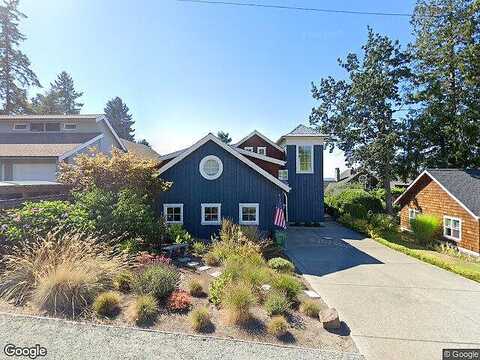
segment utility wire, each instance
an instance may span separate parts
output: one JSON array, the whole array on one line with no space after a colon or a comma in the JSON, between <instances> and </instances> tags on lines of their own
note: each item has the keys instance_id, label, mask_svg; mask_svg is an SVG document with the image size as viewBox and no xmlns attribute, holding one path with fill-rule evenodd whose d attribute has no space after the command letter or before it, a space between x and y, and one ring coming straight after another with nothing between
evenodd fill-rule
<instances>
[{"instance_id":1,"label":"utility wire","mask_svg":"<svg viewBox=\"0 0 480 360\"><path fill-rule=\"evenodd\" d=\"M207 0L178 0L176 1L212 5L239 6L245 7L249 7L268 8L288 10L305 11L327 13L345 14L362 15L385 16L410 17L413 15L409 13L400 13L378 12L359 11L318 8L303 7L268 4L255 3L245 2L225 1ZM431 15L430 17L435 17L440 15Z\"/></svg>"}]
</instances>

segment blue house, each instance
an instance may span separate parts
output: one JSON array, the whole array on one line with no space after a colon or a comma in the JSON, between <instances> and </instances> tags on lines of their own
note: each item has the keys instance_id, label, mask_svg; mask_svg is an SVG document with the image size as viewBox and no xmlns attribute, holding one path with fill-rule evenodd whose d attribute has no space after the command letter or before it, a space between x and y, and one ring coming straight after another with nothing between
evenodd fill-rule
<instances>
[{"instance_id":1,"label":"blue house","mask_svg":"<svg viewBox=\"0 0 480 360\"><path fill-rule=\"evenodd\" d=\"M193 236L207 238L218 231L223 218L230 218L236 223L258 227L262 231L271 231L275 230L274 219L275 210L280 201L284 205L287 222L300 224L321 222L324 218L323 195L323 145L325 137L309 127L301 125L275 142L256 131L253 132L234 145L227 145L210 133L188 148L162 156L159 171L162 178L173 183L169 191L161 194L156 202L158 212L162 214L169 224L182 224Z\"/></svg>"}]
</instances>

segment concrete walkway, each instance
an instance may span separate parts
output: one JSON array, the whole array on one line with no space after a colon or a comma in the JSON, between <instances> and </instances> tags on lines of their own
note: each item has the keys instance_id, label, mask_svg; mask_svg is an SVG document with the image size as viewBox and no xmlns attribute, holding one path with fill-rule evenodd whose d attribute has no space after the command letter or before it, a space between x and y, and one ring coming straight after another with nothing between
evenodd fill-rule
<instances>
[{"instance_id":1,"label":"concrete walkway","mask_svg":"<svg viewBox=\"0 0 480 360\"><path fill-rule=\"evenodd\" d=\"M6 344L12 344L18 347L33 347L37 344L47 349L47 356L41 356L36 359L69 359L76 360L93 359L97 360L112 359L160 359L177 360L200 359L253 360L279 359L294 360L300 359L311 360L364 360L363 355L351 353L343 353L287 346L278 346L261 343L219 338L208 336L181 334L108 326L79 323L61 320L0 313L0 342L1 348L0 359L14 358L5 356L4 351ZM29 357L16 357L24 359Z\"/></svg>"},{"instance_id":2,"label":"concrete walkway","mask_svg":"<svg viewBox=\"0 0 480 360\"><path fill-rule=\"evenodd\" d=\"M477 283L395 251L333 222L327 222L323 228L291 228L288 233L287 252L312 286L322 297L328 305L337 309L340 315L350 328L352 336L362 354L369 360L386 359L442 359L442 348L480 348L480 287Z\"/></svg>"}]
</instances>

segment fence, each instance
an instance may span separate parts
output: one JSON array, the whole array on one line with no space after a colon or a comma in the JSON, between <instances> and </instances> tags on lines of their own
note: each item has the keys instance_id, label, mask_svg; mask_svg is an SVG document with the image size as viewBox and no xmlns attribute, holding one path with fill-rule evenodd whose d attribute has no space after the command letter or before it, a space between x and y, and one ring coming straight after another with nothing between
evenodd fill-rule
<instances>
[{"instance_id":1,"label":"fence","mask_svg":"<svg viewBox=\"0 0 480 360\"><path fill-rule=\"evenodd\" d=\"M35 181L37 182L0 182L0 209L7 209L21 206L24 202L29 201L54 200L65 200L69 198L69 187L65 185L57 183Z\"/></svg>"}]
</instances>

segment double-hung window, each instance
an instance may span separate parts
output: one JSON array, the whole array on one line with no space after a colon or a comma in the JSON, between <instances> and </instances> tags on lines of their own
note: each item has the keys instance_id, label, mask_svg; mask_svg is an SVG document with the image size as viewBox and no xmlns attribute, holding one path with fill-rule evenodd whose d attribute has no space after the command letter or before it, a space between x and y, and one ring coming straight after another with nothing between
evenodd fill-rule
<instances>
[{"instance_id":1,"label":"double-hung window","mask_svg":"<svg viewBox=\"0 0 480 360\"><path fill-rule=\"evenodd\" d=\"M239 206L239 224L244 225L259 225L259 204L257 203L240 203Z\"/></svg>"},{"instance_id":2,"label":"double-hung window","mask_svg":"<svg viewBox=\"0 0 480 360\"><path fill-rule=\"evenodd\" d=\"M201 206L201 224L204 225L220 225L221 221L221 204L217 203L202 203Z\"/></svg>"},{"instance_id":3,"label":"double-hung window","mask_svg":"<svg viewBox=\"0 0 480 360\"><path fill-rule=\"evenodd\" d=\"M183 204L164 204L163 207L165 220L167 224L183 224Z\"/></svg>"},{"instance_id":4,"label":"double-hung window","mask_svg":"<svg viewBox=\"0 0 480 360\"><path fill-rule=\"evenodd\" d=\"M266 147L257 147L257 153L261 155L265 155L266 157Z\"/></svg>"},{"instance_id":5,"label":"double-hung window","mask_svg":"<svg viewBox=\"0 0 480 360\"><path fill-rule=\"evenodd\" d=\"M314 162L313 145L297 145L296 170L297 173L304 173L306 174L314 172L314 165L313 167Z\"/></svg>"},{"instance_id":6,"label":"double-hung window","mask_svg":"<svg viewBox=\"0 0 480 360\"><path fill-rule=\"evenodd\" d=\"M460 241L461 239L461 219L453 217L448 216L444 216L443 227L443 233L444 237L455 241Z\"/></svg>"}]
</instances>

